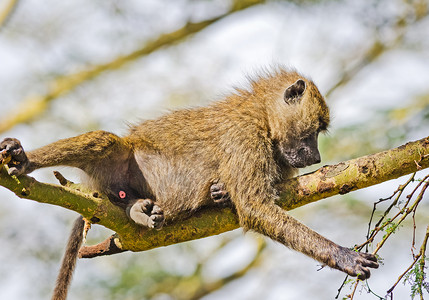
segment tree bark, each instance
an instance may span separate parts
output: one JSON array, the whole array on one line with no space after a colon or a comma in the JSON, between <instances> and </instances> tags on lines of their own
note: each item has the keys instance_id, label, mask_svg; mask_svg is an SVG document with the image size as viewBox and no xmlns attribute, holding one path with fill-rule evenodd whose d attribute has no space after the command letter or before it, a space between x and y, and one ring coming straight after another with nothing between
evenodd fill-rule
<instances>
[{"instance_id":1,"label":"tree bark","mask_svg":"<svg viewBox=\"0 0 429 300\"><path fill-rule=\"evenodd\" d=\"M128 250L135 251L142 251L218 234L238 228L238 219L230 208L204 208L196 212L192 217L166 225L159 231L145 229L129 221L124 211L107 200L76 189L74 185L61 186L37 182L34 178L28 176L10 177L3 167L0 173L0 184L12 191L19 197L60 206L77 212L93 223L103 225L117 233L99 245L82 248L81 257L90 257L113 254ZM429 167L429 137L417 141L408 143L397 148L347 161L335 165L325 166L314 172L296 177L281 183L277 187L280 192L280 198L277 204L283 208L288 210L338 194L343 194L403 176Z\"/></svg>"}]
</instances>

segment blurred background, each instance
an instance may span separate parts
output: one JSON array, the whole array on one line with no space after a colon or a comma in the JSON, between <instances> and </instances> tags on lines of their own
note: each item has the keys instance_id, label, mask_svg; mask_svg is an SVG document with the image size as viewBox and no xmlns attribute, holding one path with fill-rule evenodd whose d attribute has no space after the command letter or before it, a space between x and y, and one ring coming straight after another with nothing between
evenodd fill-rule
<instances>
[{"instance_id":1,"label":"blurred background","mask_svg":"<svg viewBox=\"0 0 429 300\"><path fill-rule=\"evenodd\" d=\"M294 67L315 81L331 108L332 122L329 134L320 139L323 163L302 172L314 170L321 166L387 149L427 136L429 132L429 36L428 0L418 0L316 1L152 0L34 1L0 0L0 138L8 136L19 138L27 150L91 130L102 129L125 135L129 125L180 108L204 105L228 95L234 87L246 86L247 78L263 67L278 64ZM79 261L68 299L334 299L345 276L340 272L320 267L317 262L256 234L236 230L222 235L139 253L130 253ZM61 208L19 199L6 189L0 187L0 299L48 299L51 292L72 221L78 214ZM343 196L334 197L291 211L292 215L325 236L344 246L350 247L364 242L373 203L380 198L388 197L409 176ZM381 298L412 261L413 222L407 222L380 252L385 262L356 293L355 299L380 299L367 292L368 287ZM416 248L420 245L427 223L427 195L416 217ZM111 234L107 229L94 225L88 236L88 244L99 242ZM410 299L410 286L401 284L395 289L395 299ZM42 182L55 182L51 169L31 174ZM79 181L78 170L54 168L71 180ZM351 292L348 285L341 292L340 299Z\"/></svg>"}]
</instances>

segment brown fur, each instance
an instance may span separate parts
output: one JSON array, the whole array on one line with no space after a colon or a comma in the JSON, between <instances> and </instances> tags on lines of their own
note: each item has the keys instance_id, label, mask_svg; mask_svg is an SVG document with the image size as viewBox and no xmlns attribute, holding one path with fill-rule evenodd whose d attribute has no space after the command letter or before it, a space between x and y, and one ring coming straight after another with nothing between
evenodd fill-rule
<instances>
[{"instance_id":1,"label":"brown fur","mask_svg":"<svg viewBox=\"0 0 429 300\"><path fill-rule=\"evenodd\" d=\"M83 232L85 223L82 217L78 217L75 221L70 235L60 269L61 270L67 270L67 272L60 271L58 275L55 288L51 300L59 300L66 299L68 288L70 284L75 266L76 264L77 254L81 246L83 237Z\"/></svg>"},{"instance_id":2,"label":"brown fur","mask_svg":"<svg viewBox=\"0 0 429 300\"><path fill-rule=\"evenodd\" d=\"M229 193L243 227L259 232L315 259L324 264L361 278L367 278L370 274L369 268L378 266L374 256L355 252L337 245L300 223L275 204L278 192L274 187L276 182L294 175L296 171L288 156L295 157L304 140L314 137L315 153L319 157L304 161L306 165L320 161L316 140L318 132L325 131L329 123L329 109L314 83L294 71L278 68L272 72L266 72L251 82L250 90L239 90L225 99L206 107L176 111L155 120L146 121L132 128L130 134L122 138L110 133L101 131L92 132L73 138L62 140L29 153L28 162L17 167L17 173L28 172L41 167L63 164L78 167L87 172L98 187L117 204L127 208L136 199L152 199L163 210L167 222L211 203L209 195L211 184L221 182ZM289 86L299 91L296 95L285 101L284 93ZM118 191L125 191L128 197L122 200L117 197Z\"/></svg>"}]
</instances>

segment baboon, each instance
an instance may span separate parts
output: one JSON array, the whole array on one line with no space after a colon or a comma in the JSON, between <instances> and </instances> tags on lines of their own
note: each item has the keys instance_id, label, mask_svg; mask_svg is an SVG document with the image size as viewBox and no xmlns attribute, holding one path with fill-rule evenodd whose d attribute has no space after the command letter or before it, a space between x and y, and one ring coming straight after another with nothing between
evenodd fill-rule
<instances>
[{"instance_id":1,"label":"baboon","mask_svg":"<svg viewBox=\"0 0 429 300\"><path fill-rule=\"evenodd\" d=\"M326 265L362 279L370 277L370 268L378 268L377 258L371 254L359 253L334 243L299 222L275 204L278 194L274 184L296 174L297 169L317 163L321 160L317 144L318 134L326 131L330 120L327 104L314 83L294 70L278 67L270 71L265 71L251 81L248 89L236 89L234 93L222 100L205 107L175 111L153 120L149 120L131 128L128 136L120 137L106 131L96 131L58 141L26 154L18 140L8 138L1 143L0 148L11 154L12 158L8 165L11 174L26 174L38 168L60 165L78 167L88 174L96 189L106 194L112 202L124 208L134 222L150 228L160 229L164 223L193 212L203 206L224 201L226 193L235 209L242 227L265 235Z\"/></svg>"}]
</instances>

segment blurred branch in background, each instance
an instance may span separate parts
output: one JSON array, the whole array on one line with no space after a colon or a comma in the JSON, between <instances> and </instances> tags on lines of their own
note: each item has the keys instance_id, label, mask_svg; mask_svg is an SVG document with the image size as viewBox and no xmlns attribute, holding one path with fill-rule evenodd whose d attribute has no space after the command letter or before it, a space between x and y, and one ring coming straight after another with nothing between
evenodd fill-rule
<instances>
[{"instance_id":1,"label":"blurred branch in background","mask_svg":"<svg viewBox=\"0 0 429 300\"><path fill-rule=\"evenodd\" d=\"M176 249L177 257L190 255L185 264L191 267L185 271L165 268L158 264L163 261L161 260L150 262L146 259L140 259L135 255L129 256L130 260L123 265L120 272L117 272L115 280L106 280L99 278L95 278L91 285L92 288L102 286L102 290L90 289L91 293L101 298L99 292L104 293L107 297L103 295L103 299L122 299L125 294L136 295L136 299L162 299L162 295L171 299L183 300L200 299L221 289L237 280L246 281L245 276L252 270L257 272L259 268L263 268L263 263L266 258L267 242L265 238L251 233L245 237L239 233L224 235L215 246L209 249L203 247L204 252L194 243L183 244L180 250ZM213 270L213 266L225 261L231 255L237 254L244 259L230 265L227 272L215 274L217 270ZM235 247L245 241L247 252L239 254ZM86 299L93 299L90 294Z\"/></svg>"},{"instance_id":2,"label":"blurred branch in background","mask_svg":"<svg viewBox=\"0 0 429 300\"><path fill-rule=\"evenodd\" d=\"M252 6L266 2L263 0L238 0L233 2L232 6L229 11L219 16L199 22L189 22L181 28L169 33L163 34L151 41L146 42L144 46L126 55L118 57L107 63L90 67L85 70L72 74L61 76L56 79L49 84L49 91L44 95L31 96L21 101L15 110L4 115L0 120L0 133L4 132L14 127L15 125L30 122L46 110L51 101L72 91L81 84L90 80L102 74L103 72L120 68L126 64L151 53L163 47L175 44L196 33L201 31L210 25L234 13Z\"/></svg>"},{"instance_id":3,"label":"blurred branch in background","mask_svg":"<svg viewBox=\"0 0 429 300\"><path fill-rule=\"evenodd\" d=\"M429 11L428 2L425 0L414 0L412 1L406 1L406 9L403 10L401 15L395 16L395 20L391 20L384 22L384 24L375 27L374 40L371 46L363 53L357 55L357 61L351 57L346 57L342 64L342 69L337 82L333 84L326 94L327 98L338 88L345 85L357 75L364 68L375 61L386 52L395 48L403 44L404 39L411 26L416 24L424 19L428 15ZM382 31L386 30L386 26L394 35L386 39ZM349 63L353 61L355 63Z\"/></svg>"},{"instance_id":4,"label":"blurred branch in background","mask_svg":"<svg viewBox=\"0 0 429 300\"><path fill-rule=\"evenodd\" d=\"M343 160L363 155L380 151L383 149L390 148L412 138L416 135L427 134L425 127L429 126L429 92L410 97L408 101L392 107L385 107L371 110L371 115L370 122L364 116L355 123L335 129L335 135L331 135L328 139L324 139L322 144L324 156L328 161L333 160Z\"/></svg>"},{"instance_id":5,"label":"blurred branch in background","mask_svg":"<svg viewBox=\"0 0 429 300\"><path fill-rule=\"evenodd\" d=\"M19 0L8 0L10 1L5 0L8 2L2 6L0 6L0 30L6 25L7 21L8 21L15 10L18 4Z\"/></svg>"},{"instance_id":6,"label":"blurred branch in background","mask_svg":"<svg viewBox=\"0 0 429 300\"><path fill-rule=\"evenodd\" d=\"M231 274L212 281L205 279L202 273L204 265L214 256L218 255L218 252L227 245L230 241L227 240L222 243L207 256L198 263L193 274L189 276L165 277L150 288L146 295L151 299L158 294L164 293L168 294L176 299L191 300L197 300L223 287L227 284L242 277L251 269L257 266L261 261L263 257L262 255L263 251L266 247L266 243L263 237L257 237L255 240L257 244L256 247L256 251L252 258L246 265L235 271Z\"/></svg>"}]
</instances>

